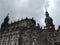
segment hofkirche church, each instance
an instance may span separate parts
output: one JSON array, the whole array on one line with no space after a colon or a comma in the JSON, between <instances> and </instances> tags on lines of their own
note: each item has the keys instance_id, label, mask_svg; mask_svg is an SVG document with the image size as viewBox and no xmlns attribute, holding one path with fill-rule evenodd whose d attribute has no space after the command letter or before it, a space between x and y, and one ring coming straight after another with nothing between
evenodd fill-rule
<instances>
[{"instance_id":1,"label":"hofkirche church","mask_svg":"<svg viewBox=\"0 0 60 45\"><path fill-rule=\"evenodd\" d=\"M55 30L55 26L53 22L53 20L49 15L48 11L45 12L46 18L45 19L46 27L45 25L43 30L42 27L38 24L36 27L36 22L33 18L31 19L28 18L24 19L21 20L10 24L8 23L9 21L9 16L6 16L6 17L1 25L0 34L0 45L60 45L60 25L57 30Z\"/></svg>"}]
</instances>

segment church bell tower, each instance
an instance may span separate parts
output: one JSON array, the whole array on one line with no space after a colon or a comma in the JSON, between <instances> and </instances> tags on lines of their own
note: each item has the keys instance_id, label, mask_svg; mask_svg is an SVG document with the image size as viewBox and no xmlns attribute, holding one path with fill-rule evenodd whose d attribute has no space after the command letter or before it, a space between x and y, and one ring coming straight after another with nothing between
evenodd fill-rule
<instances>
[{"instance_id":1,"label":"church bell tower","mask_svg":"<svg viewBox=\"0 0 60 45\"><path fill-rule=\"evenodd\" d=\"M50 28L50 30L54 30L55 28L54 23L53 25L53 20L49 15L48 11L45 12L46 18L45 19L46 27L45 28L49 30Z\"/></svg>"}]
</instances>

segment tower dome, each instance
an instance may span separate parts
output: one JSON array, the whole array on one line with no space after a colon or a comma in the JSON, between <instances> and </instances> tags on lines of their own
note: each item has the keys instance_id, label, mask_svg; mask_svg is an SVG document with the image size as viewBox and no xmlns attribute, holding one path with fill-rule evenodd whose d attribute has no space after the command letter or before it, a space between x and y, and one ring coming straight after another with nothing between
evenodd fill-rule
<instances>
[{"instance_id":1,"label":"tower dome","mask_svg":"<svg viewBox=\"0 0 60 45\"><path fill-rule=\"evenodd\" d=\"M46 16L45 20L46 26L53 25L53 19L50 17L48 12L46 10Z\"/></svg>"},{"instance_id":2,"label":"tower dome","mask_svg":"<svg viewBox=\"0 0 60 45\"><path fill-rule=\"evenodd\" d=\"M48 12L46 12L46 16L45 20L46 26L52 25L53 23L53 19L50 17Z\"/></svg>"},{"instance_id":3,"label":"tower dome","mask_svg":"<svg viewBox=\"0 0 60 45\"><path fill-rule=\"evenodd\" d=\"M53 29L54 29L53 19L50 17L48 11L45 12L46 18L45 17L46 28Z\"/></svg>"}]
</instances>

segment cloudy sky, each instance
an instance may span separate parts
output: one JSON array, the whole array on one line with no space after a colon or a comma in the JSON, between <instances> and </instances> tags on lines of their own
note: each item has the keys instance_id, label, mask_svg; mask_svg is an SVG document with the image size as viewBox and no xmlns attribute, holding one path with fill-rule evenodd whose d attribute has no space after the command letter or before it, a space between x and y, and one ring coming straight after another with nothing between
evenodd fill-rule
<instances>
[{"instance_id":1,"label":"cloudy sky","mask_svg":"<svg viewBox=\"0 0 60 45\"><path fill-rule=\"evenodd\" d=\"M56 29L60 24L60 0L0 0L0 26L1 24L2 23L4 19L7 15L9 12L10 22L12 21L13 22L19 20L17 19L21 20L21 18L26 18L27 17L32 18L33 16L37 23L38 23L42 26L46 25L45 24L44 22L45 16L45 9L47 8L48 11L50 15L53 19L55 21L53 21L56 26L55 25Z\"/></svg>"}]
</instances>

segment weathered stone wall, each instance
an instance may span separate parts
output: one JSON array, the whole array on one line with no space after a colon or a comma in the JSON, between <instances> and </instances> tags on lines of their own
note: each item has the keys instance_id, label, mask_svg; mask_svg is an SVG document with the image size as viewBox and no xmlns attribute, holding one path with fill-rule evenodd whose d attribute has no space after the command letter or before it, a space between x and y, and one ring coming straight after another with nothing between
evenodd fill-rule
<instances>
[{"instance_id":1,"label":"weathered stone wall","mask_svg":"<svg viewBox=\"0 0 60 45\"><path fill-rule=\"evenodd\" d=\"M15 32L4 33L1 35L0 36L0 45L18 45L19 43L19 31L15 31Z\"/></svg>"}]
</instances>

